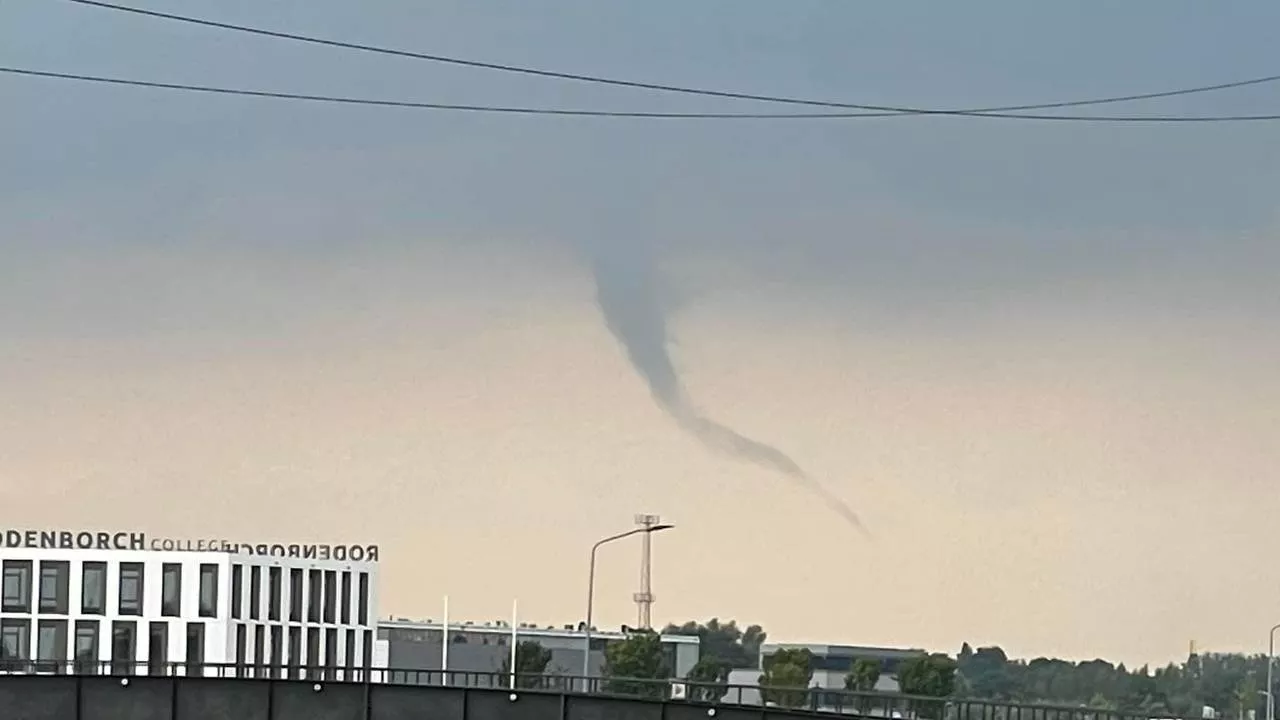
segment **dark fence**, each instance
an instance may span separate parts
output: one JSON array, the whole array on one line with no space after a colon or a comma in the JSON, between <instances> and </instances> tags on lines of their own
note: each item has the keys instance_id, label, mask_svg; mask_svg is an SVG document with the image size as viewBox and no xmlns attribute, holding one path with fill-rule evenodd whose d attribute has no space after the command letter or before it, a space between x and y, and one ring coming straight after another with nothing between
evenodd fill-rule
<instances>
[{"instance_id":1,"label":"dark fence","mask_svg":"<svg viewBox=\"0 0 1280 720\"><path fill-rule=\"evenodd\" d=\"M59 665L6 663L0 670L0 720L689 720L712 717L724 720L781 720L834 714L878 720L1149 720L1146 716L1095 709L812 689L766 689L762 699L760 687L629 679L507 674L446 671L336 669L323 667L133 663Z\"/></svg>"}]
</instances>

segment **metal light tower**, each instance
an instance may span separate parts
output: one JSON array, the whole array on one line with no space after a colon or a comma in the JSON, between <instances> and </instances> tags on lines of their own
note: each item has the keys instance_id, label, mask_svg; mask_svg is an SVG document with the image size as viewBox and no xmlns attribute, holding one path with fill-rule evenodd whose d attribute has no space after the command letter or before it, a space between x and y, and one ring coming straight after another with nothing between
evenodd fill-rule
<instances>
[{"instance_id":1,"label":"metal light tower","mask_svg":"<svg viewBox=\"0 0 1280 720\"><path fill-rule=\"evenodd\" d=\"M655 598L652 592L651 581L651 540L652 532L661 522L659 516L647 514L639 514L634 517L638 528L643 533L640 566L640 590L633 595L638 608L638 629L651 630L651 608Z\"/></svg>"}]
</instances>

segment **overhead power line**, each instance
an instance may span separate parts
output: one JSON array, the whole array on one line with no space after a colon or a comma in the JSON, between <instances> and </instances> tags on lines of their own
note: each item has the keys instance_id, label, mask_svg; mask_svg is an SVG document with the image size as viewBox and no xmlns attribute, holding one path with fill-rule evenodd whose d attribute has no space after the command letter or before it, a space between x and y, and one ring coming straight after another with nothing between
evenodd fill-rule
<instances>
[{"instance_id":1,"label":"overhead power line","mask_svg":"<svg viewBox=\"0 0 1280 720\"><path fill-rule=\"evenodd\" d=\"M1059 102L964 109L939 109L839 102L714 90L628 80L576 73L562 72L347 42L126 6L100 0L66 0L77 4L172 21L299 42L474 68L596 84L707 97L854 110L891 114L918 115L987 116L1002 117L1001 113L1099 105L1172 97L1238 88L1280 81L1280 74L1211 85L1165 91ZM1245 116L1214 118L1214 121L1246 119L1271 119L1267 117ZM1061 116L1043 117L1022 116L1031 119L1086 119ZM714 113L708 114L692 113L697 116L710 115L721 116L726 114ZM733 117L751 117L757 114L738 115ZM1192 121L1206 121L1208 117Z\"/></svg>"},{"instance_id":2,"label":"overhead power line","mask_svg":"<svg viewBox=\"0 0 1280 720\"><path fill-rule=\"evenodd\" d=\"M114 85L237 96L309 101L337 104L497 114L649 119L726 120L827 120L902 116L901 112L791 113L698 113L619 111L512 106L436 103L254 90L201 85L157 82L81 74L66 73L0 66L0 73L13 75ZM986 113L982 117L1024 120L1130 123L1188 123L1266 121L1280 121L1280 115L1164 116L1099 116L1035 115L1004 113Z\"/></svg>"}]
</instances>

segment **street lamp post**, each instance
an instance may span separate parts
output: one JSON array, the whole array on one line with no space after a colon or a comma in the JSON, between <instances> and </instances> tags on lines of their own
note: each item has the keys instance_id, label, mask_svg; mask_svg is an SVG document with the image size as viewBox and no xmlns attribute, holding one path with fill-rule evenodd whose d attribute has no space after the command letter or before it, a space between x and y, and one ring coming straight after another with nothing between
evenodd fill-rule
<instances>
[{"instance_id":1,"label":"street lamp post","mask_svg":"<svg viewBox=\"0 0 1280 720\"><path fill-rule=\"evenodd\" d=\"M672 524L658 524L645 527L640 527L599 540L591 547L584 638L584 651L582 676L583 680L583 692L589 692L590 686L590 656L591 648L594 594L594 582L597 552L603 545L639 534L649 534L673 528Z\"/></svg>"},{"instance_id":2,"label":"street lamp post","mask_svg":"<svg viewBox=\"0 0 1280 720\"><path fill-rule=\"evenodd\" d=\"M1275 653L1275 639L1277 630L1280 630L1280 623L1271 628L1269 634L1268 655L1266 677L1266 720L1275 720L1275 702L1273 680L1273 672Z\"/></svg>"}]
</instances>

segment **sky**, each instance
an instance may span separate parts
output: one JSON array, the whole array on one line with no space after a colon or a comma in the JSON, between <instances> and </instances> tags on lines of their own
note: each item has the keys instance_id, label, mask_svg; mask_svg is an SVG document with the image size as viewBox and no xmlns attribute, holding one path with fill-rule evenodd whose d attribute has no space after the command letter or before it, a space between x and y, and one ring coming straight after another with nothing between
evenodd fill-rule
<instances>
[{"instance_id":1,"label":"sky","mask_svg":"<svg viewBox=\"0 0 1280 720\"><path fill-rule=\"evenodd\" d=\"M501 619L516 597L528 621L563 625L583 618L589 546L650 512L677 526L654 540L655 622L721 617L762 624L776 641L878 644L955 651L961 643L1001 645L1014 655L1161 663L1184 658L1189 640L1211 651L1262 651L1280 612L1280 565L1272 561L1280 425L1277 124L1104 125L929 117L782 123L495 117L191 95L0 75L0 517L6 526L136 528L158 535L381 544L381 614L437 619L446 594L454 617ZM874 104L956 107L1032 103L1171 89L1273 74L1275 3L1144 0L1125 3L868 3L849 0L555 0L136 2L137 6L418 51L653 82ZM318 48L135 17L54 0L9 0L0 6L0 65L141 79L421 101L668 111L785 111L789 108L592 86ZM778 473L705 448L659 407L600 314L592 272L603 260L660 306L685 392L704 415L784 451L859 514L871 537L860 535L812 493ZM595 607L602 626L635 622L638 544L616 543L601 552ZM1098 111L1203 114L1280 112L1273 85Z\"/></svg>"}]
</instances>

